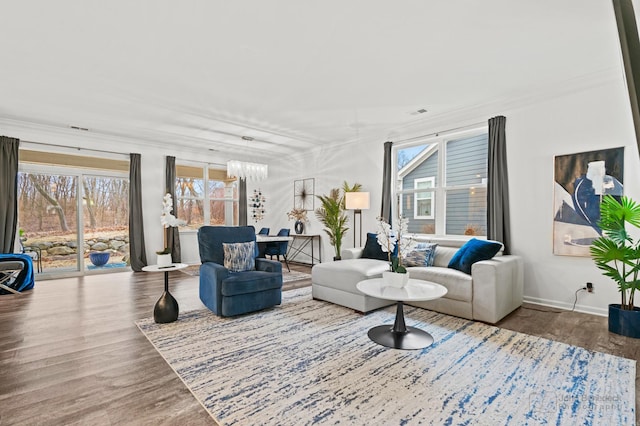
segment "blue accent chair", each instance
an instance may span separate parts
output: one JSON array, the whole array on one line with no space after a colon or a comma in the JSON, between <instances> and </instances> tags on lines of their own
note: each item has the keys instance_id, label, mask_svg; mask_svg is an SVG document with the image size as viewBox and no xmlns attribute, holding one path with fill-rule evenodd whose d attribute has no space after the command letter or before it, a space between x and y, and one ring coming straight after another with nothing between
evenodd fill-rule
<instances>
[{"instance_id":1,"label":"blue accent chair","mask_svg":"<svg viewBox=\"0 0 640 426\"><path fill-rule=\"evenodd\" d=\"M283 256L286 265L289 272L290 270L287 257L288 241L282 242L271 242L267 243L265 250L265 256L269 255L272 260L274 254L279 262L281 256ZM277 236L290 236L290 229L283 229L278 232Z\"/></svg>"},{"instance_id":2,"label":"blue accent chair","mask_svg":"<svg viewBox=\"0 0 640 426\"><path fill-rule=\"evenodd\" d=\"M268 235L270 231L270 228L266 227L262 227L264 228L261 228L258 234L261 235Z\"/></svg>"},{"instance_id":3,"label":"blue accent chair","mask_svg":"<svg viewBox=\"0 0 640 426\"><path fill-rule=\"evenodd\" d=\"M200 267L200 285L199 292L201 301L215 314L224 317L234 316L264 309L281 304L283 279L281 263L271 260L257 257L257 244L255 254L255 270L240 272L231 272L224 267L224 256L223 243L234 243L256 241L255 227L251 226L230 227L226 226L203 226L198 231L198 240L200 257L202 263Z\"/></svg>"}]
</instances>

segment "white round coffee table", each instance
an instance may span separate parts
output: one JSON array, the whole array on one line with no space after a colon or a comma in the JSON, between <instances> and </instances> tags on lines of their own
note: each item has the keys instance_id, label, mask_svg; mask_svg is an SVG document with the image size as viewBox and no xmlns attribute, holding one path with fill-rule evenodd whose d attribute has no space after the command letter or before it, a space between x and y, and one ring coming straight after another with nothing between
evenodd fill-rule
<instances>
[{"instance_id":1,"label":"white round coffee table","mask_svg":"<svg viewBox=\"0 0 640 426\"><path fill-rule=\"evenodd\" d=\"M397 302L396 316L393 326L387 325L376 326L368 331L369 338L378 344L388 347L407 350L420 349L430 346L433 342L433 337L425 331L414 327L406 327L403 310L403 302L432 300L442 297L447 293L447 289L442 285L428 281L413 279L409 279L407 285L401 288L386 286L382 278L375 278L361 281L356 285L357 289L366 295L387 300L393 300Z\"/></svg>"}]
</instances>

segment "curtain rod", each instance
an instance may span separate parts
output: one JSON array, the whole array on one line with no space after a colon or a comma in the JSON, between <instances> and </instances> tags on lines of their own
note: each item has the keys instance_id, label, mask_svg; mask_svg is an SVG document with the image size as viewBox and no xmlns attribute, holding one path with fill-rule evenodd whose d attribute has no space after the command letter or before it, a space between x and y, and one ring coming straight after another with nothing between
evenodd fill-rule
<instances>
[{"instance_id":1,"label":"curtain rod","mask_svg":"<svg viewBox=\"0 0 640 426\"><path fill-rule=\"evenodd\" d=\"M480 122L467 125L461 126L454 128L436 132L430 134L422 135L400 140L396 141L391 140L394 144L400 144L430 137L435 137L439 136L444 133L445 134L455 132L461 130L471 129L476 127L483 126L488 126L488 121L483 121L485 122Z\"/></svg>"},{"instance_id":2,"label":"curtain rod","mask_svg":"<svg viewBox=\"0 0 640 426\"><path fill-rule=\"evenodd\" d=\"M104 153L121 155L129 157L129 153L125 153L98 149L77 147L64 145L47 143L24 140L20 141L29 144L41 145L55 147L73 149L80 151L82 150L89 151ZM185 161L194 162L209 165L223 166L226 167L226 164L220 163L216 163L206 162L191 160L183 160Z\"/></svg>"},{"instance_id":3,"label":"curtain rod","mask_svg":"<svg viewBox=\"0 0 640 426\"><path fill-rule=\"evenodd\" d=\"M104 153L121 155L129 157L129 153L125 153L98 149L69 146L64 145L47 143L39 142L24 140L19 141L29 144L41 145L55 147L71 149L75 149L79 151L83 150Z\"/></svg>"}]
</instances>

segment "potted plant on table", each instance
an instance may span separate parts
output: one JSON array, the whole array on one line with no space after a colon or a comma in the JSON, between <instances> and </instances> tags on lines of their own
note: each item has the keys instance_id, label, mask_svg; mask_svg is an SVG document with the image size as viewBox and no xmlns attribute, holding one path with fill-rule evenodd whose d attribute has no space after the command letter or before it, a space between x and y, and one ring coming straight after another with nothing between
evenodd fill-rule
<instances>
[{"instance_id":1,"label":"potted plant on table","mask_svg":"<svg viewBox=\"0 0 640 426\"><path fill-rule=\"evenodd\" d=\"M635 290L640 289L639 273L640 269L640 241L635 242L631 235L626 230L626 223L640 229L640 206L636 202L625 196L618 200L610 195L604 195L600 207L600 219L598 224L602 231L602 235L593 242L590 248L591 255L597 267L602 270L604 275L616 281L621 297L621 304L609 304L608 328L610 332L640 339L640 309L634 305Z\"/></svg>"},{"instance_id":2,"label":"potted plant on table","mask_svg":"<svg viewBox=\"0 0 640 426\"><path fill-rule=\"evenodd\" d=\"M166 266L172 264L172 259L171 250L168 246L168 229L174 227L186 225L186 221L177 218L172 214L173 206L172 197L170 193L166 193L163 198L163 211L161 217L161 224L164 228L163 237L163 242L164 250L156 251L157 257L157 265L162 266Z\"/></svg>"},{"instance_id":3,"label":"potted plant on table","mask_svg":"<svg viewBox=\"0 0 640 426\"><path fill-rule=\"evenodd\" d=\"M415 245L414 237L408 236L408 219L401 217L398 220L398 226L395 231L383 218L378 217L378 230L376 239L383 252L387 253L389 265L389 271L383 272L383 279L388 285L396 287L403 287L407 284L409 277L409 273L402 263L402 255L403 251L410 251Z\"/></svg>"},{"instance_id":4,"label":"potted plant on table","mask_svg":"<svg viewBox=\"0 0 640 426\"><path fill-rule=\"evenodd\" d=\"M294 208L286 214L290 220L295 219L294 228L296 234L302 234L304 231L304 225L308 222L307 211L301 208Z\"/></svg>"},{"instance_id":5,"label":"potted plant on table","mask_svg":"<svg viewBox=\"0 0 640 426\"><path fill-rule=\"evenodd\" d=\"M348 221L344 208L344 198L339 188L334 188L330 190L329 195L321 195L316 197L321 201L322 206L315 210L316 217L322 222L325 227L325 231L329 237L330 243L335 248L335 253L334 260L340 260L341 247L343 236L349 229L346 225Z\"/></svg>"}]
</instances>

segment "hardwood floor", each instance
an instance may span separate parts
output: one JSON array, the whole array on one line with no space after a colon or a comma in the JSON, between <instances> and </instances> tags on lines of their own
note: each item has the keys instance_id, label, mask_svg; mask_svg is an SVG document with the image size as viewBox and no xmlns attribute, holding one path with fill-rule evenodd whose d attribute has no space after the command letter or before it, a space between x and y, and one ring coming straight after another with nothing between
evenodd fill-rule
<instances>
[{"instance_id":1,"label":"hardwood floor","mask_svg":"<svg viewBox=\"0 0 640 426\"><path fill-rule=\"evenodd\" d=\"M212 425L216 424L135 325L133 321L151 316L153 307L163 288L163 274L126 272L37 282L34 290L21 295L0 295L0 425ZM530 305L519 309L498 324L502 327L636 360L640 358L639 341L611 334L606 329L606 319L585 314L567 312L557 313ZM182 312L203 307L198 297L198 278L173 271L170 275L170 290L178 301ZM310 285L310 280L302 280L286 286L292 288ZM291 265L293 269L309 272L308 266ZM639 393L636 376L636 408Z\"/></svg>"}]
</instances>

